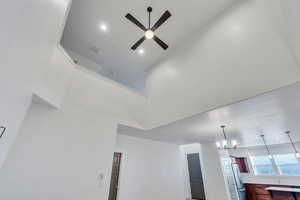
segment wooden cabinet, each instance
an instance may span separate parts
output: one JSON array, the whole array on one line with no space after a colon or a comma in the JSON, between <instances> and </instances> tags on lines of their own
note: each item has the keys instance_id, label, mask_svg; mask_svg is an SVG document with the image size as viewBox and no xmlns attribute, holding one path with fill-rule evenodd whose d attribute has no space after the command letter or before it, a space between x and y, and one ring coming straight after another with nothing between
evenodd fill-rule
<instances>
[{"instance_id":1,"label":"wooden cabinet","mask_svg":"<svg viewBox=\"0 0 300 200\"><path fill-rule=\"evenodd\" d=\"M272 192L272 196L269 191L266 190L267 187L270 187L274 185L253 184L246 184L246 189L247 199L250 200L294 200L294 198L292 194L288 192ZM300 194L297 194L297 200L300 200ZM279 186L282 187L290 187L288 186Z\"/></svg>"},{"instance_id":2,"label":"wooden cabinet","mask_svg":"<svg viewBox=\"0 0 300 200\"><path fill-rule=\"evenodd\" d=\"M249 169L247 163L247 158L243 157L234 157L232 156L231 158L233 162L233 163L237 164L240 172L243 173L249 173Z\"/></svg>"},{"instance_id":3,"label":"wooden cabinet","mask_svg":"<svg viewBox=\"0 0 300 200\"><path fill-rule=\"evenodd\" d=\"M247 163L247 158L243 157L238 158L236 157L235 159L236 163L238 166L241 173L249 173L249 171Z\"/></svg>"},{"instance_id":4,"label":"wooden cabinet","mask_svg":"<svg viewBox=\"0 0 300 200\"><path fill-rule=\"evenodd\" d=\"M255 194L258 195L270 195L270 193L266 190L267 186L265 185L255 185L254 190Z\"/></svg>"},{"instance_id":5,"label":"wooden cabinet","mask_svg":"<svg viewBox=\"0 0 300 200\"><path fill-rule=\"evenodd\" d=\"M272 200L271 196L269 195L256 195L256 200Z\"/></svg>"},{"instance_id":6,"label":"wooden cabinet","mask_svg":"<svg viewBox=\"0 0 300 200\"><path fill-rule=\"evenodd\" d=\"M256 184L246 184L246 189L247 199L250 200L272 200L270 193L265 189L269 186L268 185Z\"/></svg>"},{"instance_id":7,"label":"wooden cabinet","mask_svg":"<svg viewBox=\"0 0 300 200\"><path fill-rule=\"evenodd\" d=\"M273 191L273 200L295 200L291 193L285 192Z\"/></svg>"},{"instance_id":8,"label":"wooden cabinet","mask_svg":"<svg viewBox=\"0 0 300 200\"><path fill-rule=\"evenodd\" d=\"M246 184L245 187L246 188L246 192L247 200L256 200L256 198L255 185L253 184Z\"/></svg>"}]
</instances>

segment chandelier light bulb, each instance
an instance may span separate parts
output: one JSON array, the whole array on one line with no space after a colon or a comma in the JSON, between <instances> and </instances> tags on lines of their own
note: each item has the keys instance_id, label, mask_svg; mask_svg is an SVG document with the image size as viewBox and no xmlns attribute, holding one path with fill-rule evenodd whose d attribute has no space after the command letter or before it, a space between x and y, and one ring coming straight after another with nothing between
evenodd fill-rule
<instances>
[{"instance_id":1,"label":"chandelier light bulb","mask_svg":"<svg viewBox=\"0 0 300 200\"><path fill-rule=\"evenodd\" d=\"M228 143L227 144L227 140L223 140L222 143L223 148L226 148Z\"/></svg>"},{"instance_id":2,"label":"chandelier light bulb","mask_svg":"<svg viewBox=\"0 0 300 200\"><path fill-rule=\"evenodd\" d=\"M299 158L300 160L300 153L298 152L295 154L296 158Z\"/></svg>"},{"instance_id":3,"label":"chandelier light bulb","mask_svg":"<svg viewBox=\"0 0 300 200\"><path fill-rule=\"evenodd\" d=\"M216 142L216 145L219 150L221 147L221 143L220 142Z\"/></svg>"},{"instance_id":4,"label":"chandelier light bulb","mask_svg":"<svg viewBox=\"0 0 300 200\"><path fill-rule=\"evenodd\" d=\"M238 143L237 144L237 140L232 140L231 143L233 147L236 147Z\"/></svg>"}]
</instances>

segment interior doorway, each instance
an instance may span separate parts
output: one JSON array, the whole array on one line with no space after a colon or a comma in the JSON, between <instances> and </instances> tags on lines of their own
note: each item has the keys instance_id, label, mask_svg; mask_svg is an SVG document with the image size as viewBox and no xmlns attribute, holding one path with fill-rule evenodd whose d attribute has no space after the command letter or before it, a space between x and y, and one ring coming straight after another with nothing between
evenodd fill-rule
<instances>
[{"instance_id":1,"label":"interior doorway","mask_svg":"<svg viewBox=\"0 0 300 200\"><path fill-rule=\"evenodd\" d=\"M206 199L205 194L203 179L201 167L200 162L199 153L194 153L190 154L187 154L188 167L190 182L191 195L192 199L200 200L204 200Z\"/></svg>"},{"instance_id":2,"label":"interior doorway","mask_svg":"<svg viewBox=\"0 0 300 200\"><path fill-rule=\"evenodd\" d=\"M118 188L119 181L120 167L121 163L122 153L114 153L113 160L112 168L111 179L109 195L109 200L117 200Z\"/></svg>"}]
</instances>

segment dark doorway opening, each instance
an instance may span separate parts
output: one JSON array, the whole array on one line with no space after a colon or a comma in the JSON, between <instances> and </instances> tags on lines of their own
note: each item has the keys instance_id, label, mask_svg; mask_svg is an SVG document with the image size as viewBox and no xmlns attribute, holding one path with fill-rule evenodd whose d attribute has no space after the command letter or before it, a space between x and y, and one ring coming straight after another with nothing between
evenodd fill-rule
<instances>
[{"instance_id":1,"label":"dark doorway opening","mask_svg":"<svg viewBox=\"0 0 300 200\"><path fill-rule=\"evenodd\" d=\"M112 168L111 181L110 185L109 200L117 200L118 189L119 179L120 169L122 153L114 153L113 160Z\"/></svg>"},{"instance_id":2,"label":"dark doorway opening","mask_svg":"<svg viewBox=\"0 0 300 200\"><path fill-rule=\"evenodd\" d=\"M199 153L194 153L192 154L187 154L188 167L190 182L191 193L192 199L201 200L205 200L205 192L204 187L202 174L200 162Z\"/></svg>"}]
</instances>

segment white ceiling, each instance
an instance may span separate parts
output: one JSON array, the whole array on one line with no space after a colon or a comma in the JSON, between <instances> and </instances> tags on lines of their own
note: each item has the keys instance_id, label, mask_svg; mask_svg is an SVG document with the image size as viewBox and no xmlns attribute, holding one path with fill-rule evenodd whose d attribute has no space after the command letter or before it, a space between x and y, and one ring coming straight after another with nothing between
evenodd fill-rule
<instances>
[{"instance_id":1,"label":"white ceiling","mask_svg":"<svg viewBox=\"0 0 300 200\"><path fill-rule=\"evenodd\" d=\"M230 105L191 117L157 128L148 131L144 131L124 126L119 126L119 133L122 134L174 143L183 144L198 142L208 142L215 141L222 138L220 125L227 125L226 131L229 138L237 139L241 146L250 146L263 145L260 136L262 132L266 135L266 139L269 144L274 144L287 143L288 139L284 133L286 130L290 130L292 136L295 140L300 141L300 125L299 121L300 117L300 82L293 85L272 91L249 99L241 102Z\"/></svg>"},{"instance_id":2,"label":"white ceiling","mask_svg":"<svg viewBox=\"0 0 300 200\"><path fill-rule=\"evenodd\" d=\"M69 18L67 22L63 38L62 43L65 48L75 52L99 64L99 69L93 69L103 74L108 74L100 70L100 67L110 73L110 77L119 82L135 89L142 90L147 70L161 59L169 54L173 49L178 47L185 39L194 34L223 10L232 5L235 0L196 0L182 1L166 0L162 1L156 0L121 0L73 0ZM145 25L147 22L147 16L146 9L150 4L153 8L152 21L156 21L162 14L167 9L174 15L156 31L157 35L171 47L166 51L162 50L154 41L145 41L141 46L145 51L145 55L141 56L129 48L144 34L141 30L126 19L124 16L129 12ZM109 31L105 33L101 32L99 27L101 23L106 23ZM93 52L91 49L99 49L98 53Z\"/></svg>"}]
</instances>

